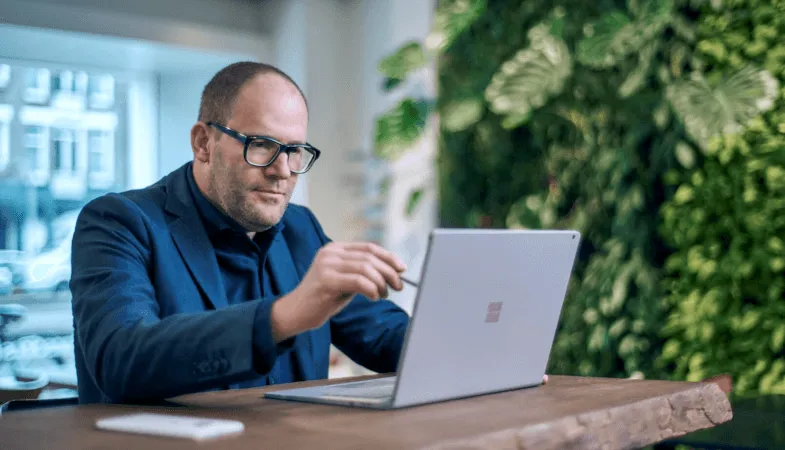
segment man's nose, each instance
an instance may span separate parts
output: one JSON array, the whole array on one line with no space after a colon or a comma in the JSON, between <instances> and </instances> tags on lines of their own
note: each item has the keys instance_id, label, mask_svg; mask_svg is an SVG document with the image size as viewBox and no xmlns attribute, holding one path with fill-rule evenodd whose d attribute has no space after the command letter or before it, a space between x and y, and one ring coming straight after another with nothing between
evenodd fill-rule
<instances>
[{"instance_id":1,"label":"man's nose","mask_svg":"<svg viewBox=\"0 0 785 450\"><path fill-rule=\"evenodd\" d=\"M288 153L281 151L278 155L274 162L265 168L265 175L281 179L285 179L290 177L292 173L289 166Z\"/></svg>"}]
</instances>

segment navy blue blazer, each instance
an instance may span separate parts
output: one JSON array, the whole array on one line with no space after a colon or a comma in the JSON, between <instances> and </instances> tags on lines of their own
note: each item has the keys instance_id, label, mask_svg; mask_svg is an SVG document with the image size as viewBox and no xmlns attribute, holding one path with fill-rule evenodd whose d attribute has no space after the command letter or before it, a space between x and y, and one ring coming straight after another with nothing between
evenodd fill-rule
<instances>
[{"instance_id":1,"label":"navy blue blazer","mask_svg":"<svg viewBox=\"0 0 785 450\"><path fill-rule=\"evenodd\" d=\"M254 353L252 335L257 307L261 307L268 324L270 307L277 298L261 298L230 306L223 290L220 272L209 239L188 190L186 172L191 166L187 163L148 188L104 195L88 203L80 213L73 240L71 289L73 300L75 355L80 403L153 403L181 394L238 387L239 383L264 377L260 367L272 368L279 348L269 336L265 351ZM409 318L407 313L388 300L373 302L359 295L352 302L322 327L298 335L292 341L298 380L327 379L331 342L356 362L376 372L395 372ZM268 258L275 283L283 296L296 287L308 269L317 251L330 241L312 212L303 206L290 204L282 219L283 226L269 249Z\"/></svg>"}]
</instances>

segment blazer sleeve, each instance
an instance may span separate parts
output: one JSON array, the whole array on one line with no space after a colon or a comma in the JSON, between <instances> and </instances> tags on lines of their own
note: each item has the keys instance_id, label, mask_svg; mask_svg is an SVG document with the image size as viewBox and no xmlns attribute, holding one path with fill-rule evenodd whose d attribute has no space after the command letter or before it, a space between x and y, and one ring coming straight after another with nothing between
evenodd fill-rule
<instances>
[{"instance_id":1,"label":"blazer sleeve","mask_svg":"<svg viewBox=\"0 0 785 450\"><path fill-rule=\"evenodd\" d=\"M330 326L333 344L351 359L370 370L380 373L396 372L409 320L409 316L404 310L388 299L373 301L362 295L357 295L350 303L330 320ZM313 213L308 211L323 246L330 242Z\"/></svg>"},{"instance_id":2,"label":"blazer sleeve","mask_svg":"<svg viewBox=\"0 0 785 450\"><path fill-rule=\"evenodd\" d=\"M266 354L254 354L254 319L268 320L273 299L261 299L214 311L172 315L162 318L153 283L149 275L152 264L162 262L151 260L152 236L144 215L137 205L123 196L111 194L94 200L84 207L78 219L72 245L72 273L71 284L75 337L83 353L87 371L97 386L110 401L125 403L156 401L183 394L213 389L259 376L272 368L277 352L274 343L265 346Z\"/></svg>"}]
</instances>

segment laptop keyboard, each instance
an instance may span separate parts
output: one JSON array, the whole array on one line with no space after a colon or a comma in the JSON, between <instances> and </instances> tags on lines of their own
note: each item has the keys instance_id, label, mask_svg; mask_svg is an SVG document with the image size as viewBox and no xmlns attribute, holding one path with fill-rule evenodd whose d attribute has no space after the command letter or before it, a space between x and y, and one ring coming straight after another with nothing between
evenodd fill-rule
<instances>
[{"instance_id":1,"label":"laptop keyboard","mask_svg":"<svg viewBox=\"0 0 785 450\"><path fill-rule=\"evenodd\" d=\"M384 398L391 397L395 384L395 377L384 378L371 380L326 386L322 389L322 394L327 396L340 397L371 398Z\"/></svg>"}]
</instances>

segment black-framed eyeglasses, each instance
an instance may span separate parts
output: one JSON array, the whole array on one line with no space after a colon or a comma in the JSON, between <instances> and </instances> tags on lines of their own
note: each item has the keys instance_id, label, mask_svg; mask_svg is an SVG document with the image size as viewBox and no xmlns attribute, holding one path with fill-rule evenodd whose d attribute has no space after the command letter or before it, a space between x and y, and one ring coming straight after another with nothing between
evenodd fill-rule
<instances>
[{"instance_id":1,"label":"black-framed eyeglasses","mask_svg":"<svg viewBox=\"0 0 785 450\"><path fill-rule=\"evenodd\" d=\"M254 167L267 167L274 163L281 152L286 152L289 168L294 173L301 174L307 172L319 157L321 152L309 144L285 144L269 136L248 136L223 125L213 122L207 122L206 124L215 128L244 145L243 155L246 162Z\"/></svg>"}]
</instances>

